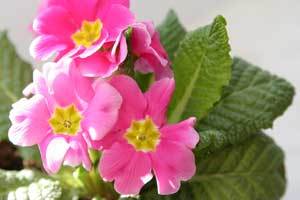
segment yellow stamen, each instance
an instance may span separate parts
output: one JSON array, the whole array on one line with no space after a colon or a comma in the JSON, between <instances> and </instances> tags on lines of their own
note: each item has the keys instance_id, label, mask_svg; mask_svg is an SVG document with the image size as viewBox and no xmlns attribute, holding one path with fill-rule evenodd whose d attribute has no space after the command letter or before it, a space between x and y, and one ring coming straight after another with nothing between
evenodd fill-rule
<instances>
[{"instance_id":1,"label":"yellow stamen","mask_svg":"<svg viewBox=\"0 0 300 200\"><path fill-rule=\"evenodd\" d=\"M71 37L74 43L78 46L83 46L86 48L90 47L91 46L97 41L100 39L103 26L102 22L98 19L96 21L92 22L87 21L83 21L81 28L81 29L74 33Z\"/></svg>"},{"instance_id":2,"label":"yellow stamen","mask_svg":"<svg viewBox=\"0 0 300 200\"><path fill-rule=\"evenodd\" d=\"M130 144L138 151L148 152L155 151L158 144L159 144L160 134L159 130L154 123L150 117L146 117L146 119L144 120L137 121L133 120L129 129L128 128L124 136L124 137L127 141Z\"/></svg>"},{"instance_id":3,"label":"yellow stamen","mask_svg":"<svg viewBox=\"0 0 300 200\"><path fill-rule=\"evenodd\" d=\"M81 127L80 128L80 123L82 119L82 117L80 113L74 105L65 108L57 107L56 107L54 112L52 116L49 120L50 127L52 128L54 134L59 134L70 135L72 136L77 134Z\"/></svg>"}]
</instances>

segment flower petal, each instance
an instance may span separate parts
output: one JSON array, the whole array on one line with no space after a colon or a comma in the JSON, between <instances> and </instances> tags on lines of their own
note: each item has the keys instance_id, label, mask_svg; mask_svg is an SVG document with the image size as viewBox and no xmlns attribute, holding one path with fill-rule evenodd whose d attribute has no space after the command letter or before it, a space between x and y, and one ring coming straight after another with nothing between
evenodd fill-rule
<instances>
[{"instance_id":1,"label":"flower petal","mask_svg":"<svg viewBox=\"0 0 300 200\"><path fill-rule=\"evenodd\" d=\"M30 47L30 53L33 58L42 60L43 61L50 59L51 57L55 55L60 51L62 51L68 48L69 47L54 36L40 36L36 38L35 39L31 44Z\"/></svg>"},{"instance_id":2,"label":"flower petal","mask_svg":"<svg viewBox=\"0 0 300 200\"><path fill-rule=\"evenodd\" d=\"M196 147L196 146L199 141L199 135L195 129L193 128L195 124L196 120L195 118L189 118L189 119L173 125L167 125L163 127L160 131L162 133L162 137L168 140L180 143L186 145L187 147L192 149Z\"/></svg>"},{"instance_id":3,"label":"flower petal","mask_svg":"<svg viewBox=\"0 0 300 200\"><path fill-rule=\"evenodd\" d=\"M33 29L36 33L40 34L56 36L57 38L70 40L70 36L76 31L77 27L73 20L71 15L70 14L67 10L60 6L51 6L41 11L37 18L34 20L33 25Z\"/></svg>"},{"instance_id":4,"label":"flower petal","mask_svg":"<svg viewBox=\"0 0 300 200\"><path fill-rule=\"evenodd\" d=\"M108 41L114 41L120 34L122 32L132 24L134 23L135 19L134 15L131 12L127 7L120 5L116 4L114 4L108 9L107 13L102 19L105 29L108 31L109 35Z\"/></svg>"},{"instance_id":5,"label":"flower petal","mask_svg":"<svg viewBox=\"0 0 300 200\"><path fill-rule=\"evenodd\" d=\"M65 157L64 161L64 165L73 166L71 167L76 167L81 164L83 164L84 168L89 171L90 169L91 171L91 162L89 158L88 149L86 142L85 143L84 139L81 134L80 134L75 137L70 138L70 143L69 141L70 147Z\"/></svg>"},{"instance_id":6,"label":"flower petal","mask_svg":"<svg viewBox=\"0 0 300 200\"><path fill-rule=\"evenodd\" d=\"M79 58L75 59L76 64L83 75L89 77L97 77L106 78L110 76L118 69L118 65L115 63L113 63L107 58L111 56L109 52L96 52L96 53L89 57L83 59Z\"/></svg>"},{"instance_id":7,"label":"flower petal","mask_svg":"<svg viewBox=\"0 0 300 200\"><path fill-rule=\"evenodd\" d=\"M166 122L166 115L167 107L171 99L175 87L175 83L174 79L164 78L159 81L155 82L145 94L145 96L148 102L148 105L146 114L150 116L155 121L156 125L160 127L162 125Z\"/></svg>"},{"instance_id":8,"label":"flower petal","mask_svg":"<svg viewBox=\"0 0 300 200\"><path fill-rule=\"evenodd\" d=\"M110 81L111 85L116 88L121 95L123 99L123 101L119 114L118 128L123 129L127 129L130 125L132 120L136 119L134 120L144 119L145 116L144 113L147 107L147 103L145 98L142 92L137 84L133 79L128 76L122 75L118 75L120 76L114 76Z\"/></svg>"},{"instance_id":9,"label":"flower petal","mask_svg":"<svg viewBox=\"0 0 300 200\"><path fill-rule=\"evenodd\" d=\"M121 107L122 102L122 98L117 90L107 83L103 81L96 86L95 95L89 104L88 108L84 114L83 128L88 131L92 140L99 140L103 138L113 127L117 121L119 108Z\"/></svg>"},{"instance_id":10,"label":"flower petal","mask_svg":"<svg viewBox=\"0 0 300 200\"><path fill-rule=\"evenodd\" d=\"M31 146L40 143L46 136L50 128L48 124L48 120L50 116L44 97L40 95L34 95L32 98L28 99L23 98L13 105L13 108L10 113L9 117L12 123L12 125L8 132L9 139L13 144L23 146Z\"/></svg>"},{"instance_id":11,"label":"flower petal","mask_svg":"<svg viewBox=\"0 0 300 200\"><path fill-rule=\"evenodd\" d=\"M151 170L151 162L147 154L136 152L132 147L125 143L121 144L119 143L115 143L110 150L104 150L100 161L99 168L100 173L103 178L108 181L112 181L115 180L115 190L123 195L137 195L140 191L143 185L150 181L152 177Z\"/></svg>"},{"instance_id":12,"label":"flower petal","mask_svg":"<svg viewBox=\"0 0 300 200\"><path fill-rule=\"evenodd\" d=\"M168 195L176 193L180 187L180 181L186 181L190 179L196 172L195 159L192 151L188 148L183 145L176 143L168 141L162 140L158 147L156 152L151 154L153 165L154 173L156 177L158 189L158 193L162 195Z\"/></svg>"},{"instance_id":13,"label":"flower petal","mask_svg":"<svg viewBox=\"0 0 300 200\"><path fill-rule=\"evenodd\" d=\"M49 134L47 138L40 143L39 146L44 167L47 172L53 174L58 172L62 165L64 161L66 155L70 147L65 137L61 135L59 135Z\"/></svg>"}]
</instances>

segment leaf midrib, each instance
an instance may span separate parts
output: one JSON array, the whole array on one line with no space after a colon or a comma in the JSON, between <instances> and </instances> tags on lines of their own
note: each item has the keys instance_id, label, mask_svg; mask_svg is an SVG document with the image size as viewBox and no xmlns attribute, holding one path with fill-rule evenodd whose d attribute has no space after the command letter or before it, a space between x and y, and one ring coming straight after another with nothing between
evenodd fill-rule
<instances>
[{"instance_id":1,"label":"leaf midrib","mask_svg":"<svg viewBox=\"0 0 300 200\"><path fill-rule=\"evenodd\" d=\"M202 64L203 66L203 61L206 53L205 48L199 64L198 65L197 70L196 68L195 74L192 78L189 85L186 90L186 91L183 96L182 100L178 103L173 112L171 116L170 117L169 121L174 123L179 121L182 114L183 114L185 106L187 105L190 96L191 96L193 89L194 91L195 85L195 84L199 76L199 73L201 69Z\"/></svg>"}]
</instances>

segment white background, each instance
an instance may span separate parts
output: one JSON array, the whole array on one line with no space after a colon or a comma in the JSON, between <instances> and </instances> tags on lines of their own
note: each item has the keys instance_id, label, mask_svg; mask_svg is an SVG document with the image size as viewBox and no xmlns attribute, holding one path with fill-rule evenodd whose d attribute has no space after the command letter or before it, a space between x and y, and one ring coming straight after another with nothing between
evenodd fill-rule
<instances>
[{"instance_id":1,"label":"white background","mask_svg":"<svg viewBox=\"0 0 300 200\"><path fill-rule=\"evenodd\" d=\"M272 72L288 79L296 86L298 94L300 91L300 1L296 0L253 0L249 1L243 0L132 0L132 6L134 11L139 19L153 19L157 24L164 17L169 8L174 8L187 28L191 30L197 27L210 23L216 15L221 14L227 18L230 38L231 38L232 54L241 56L254 63ZM291 106L283 118L280 118L276 121L273 129L268 131L284 149L286 152L286 160L289 183L286 195L284 199L289 200L294 200L299 199L300 191L300 141L300 123L299 119L300 115L300 101L299 96L296 96L293 106ZM31 35L29 31L29 25L35 13L39 0L11 0L7 1L1 0L0 13L0 30L8 29L10 38L14 41L21 55L25 58L32 61L28 53L28 49L31 39Z\"/></svg>"}]
</instances>

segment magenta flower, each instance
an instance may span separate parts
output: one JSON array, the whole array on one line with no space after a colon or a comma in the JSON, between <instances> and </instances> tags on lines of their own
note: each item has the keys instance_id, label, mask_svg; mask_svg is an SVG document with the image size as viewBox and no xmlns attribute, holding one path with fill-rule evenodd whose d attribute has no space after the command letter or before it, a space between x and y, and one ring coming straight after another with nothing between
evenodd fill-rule
<instances>
[{"instance_id":1,"label":"magenta flower","mask_svg":"<svg viewBox=\"0 0 300 200\"><path fill-rule=\"evenodd\" d=\"M84 62L86 58L91 56L98 51L102 52L88 59L88 64L93 63L89 68L83 67L82 71L90 76L106 76L117 69L117 66L126 58L127 52L127 46L123 33L135 20L134 16L129 9L129 0L72 0L68 1L62 0L44 0L39 10L39 14L33 24L33 29L37 36L31 45L30 50L32 56L37 59L46 60L55 54L57 60L63 57L78 57L80 63ZM96 60L100 63L95 65Z\"/></svg>"},{"instance_id":2,"label":"magenta flower","mask_svg":"<svg viewBox=\"0 0 300 200\"><path fill-rule=\"evenodd\" d=\"M70 60L66 60L57 64L53 63L47 64L44 68L43 74L36 70L34 72L34 82L26 89L26 93L32 93L32 97L28 99L24 98L13 104L13 108L10 113L10 118L12 125L9 131L9 138L12 143L22 146L27 146L38 145L40 150L44 168L50 173L54 173L58 172L62 164L73 166L77 166L81 164L88 170L92 167L88 154L88 146L85 138L89 137L93 140L100 140L111 130L118 118L118 112L122 102L122 98L116 89L109 84L103 81L93 85L90 79L82 77L78 71L76 66Z\"/></svg>"},{"instance_id":3,"label":"magenta flower","mask_svg":"<svg viewBox=\"0 0 300 200\"><path fill-rule=\"evenodd\" d=\"M156 79L166 78L164 77L172 78L173 75L167 53L161 43L159 33L155 29L153 22L144 22L142 23L137 23L133 25L132 40L132 50L134 54L138 57L138 59L135 64L135 69L143 73L148 73L152 72L156 75Z\"/></svg>"},{"instance_id":4,"label":"magenta flower","mask_svg":"<svg viewBox=\"0 0 300 200\"><path fill-rule=\"evenodd\" d=\"M174 80L167 78L158 81L152 85L149 91L143 94L134 80L124 75L112 77L110 83L121 93L123 100L119 115L119 119L114 130L118 132L111 135L116 138L114 143L109 147L103 151L99 166L99 170L102 177L108 181L114 181L116 191L124 195L135 195L139 193L144 184L152 178L153 173L156 177L159 194L165 195L174 193L178 191L180 187L180 181L187 181L193 176L196 170L194 156L192 150L199 141L199 135L194 129L195 118L191 118L176 124L167 124L166 117L166 111L174 89Z\"/></svg>"}]
</instances>

